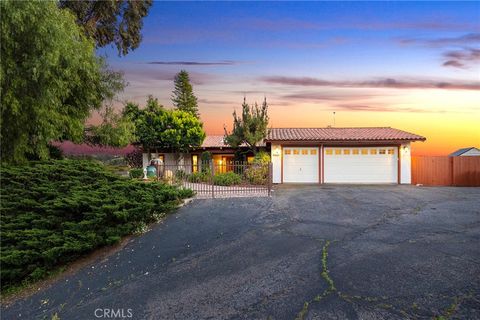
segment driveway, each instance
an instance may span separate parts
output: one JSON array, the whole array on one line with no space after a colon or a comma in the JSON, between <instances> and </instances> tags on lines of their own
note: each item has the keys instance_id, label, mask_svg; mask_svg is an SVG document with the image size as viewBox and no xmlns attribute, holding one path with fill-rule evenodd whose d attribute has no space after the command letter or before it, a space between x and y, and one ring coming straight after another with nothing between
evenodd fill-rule
<instances>
[{"instance_id":1,"label":"driveway","mask_svg":"<svg viewBox=\"0 0 480 320\"><path fill-rule=\"evenodd\" d=\"M435 316L456 319L480 319L480 188L427 188L407 186L283 186L277 188L272 198L250 198L197 200L186 206L144 235L132 239L125 248L101 261L97 261L74 274L60 280L45 290L2 309L2 319L18 319L51 318L56 312L60 319L111 319L113 308L116 319L124 318L143 319L345 319L430 319Z\"/></svg>"}]
</instances>

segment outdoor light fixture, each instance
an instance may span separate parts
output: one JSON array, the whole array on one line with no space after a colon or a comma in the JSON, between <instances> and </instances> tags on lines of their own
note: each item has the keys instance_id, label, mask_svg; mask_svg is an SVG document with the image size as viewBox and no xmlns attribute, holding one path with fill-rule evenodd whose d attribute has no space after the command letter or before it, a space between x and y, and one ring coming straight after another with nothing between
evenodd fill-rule
<instances>
[{"instance_id":1,"label":"outdoor light fixture","mask_svg":"<svg viewBox=\"0 0 480 320\"><path fill-rule=\"evenodd\" d=\"M275 147L273 151L273 156L279 156L280 154L280 149L279 147Z\"/></svg>"}]
</instances>

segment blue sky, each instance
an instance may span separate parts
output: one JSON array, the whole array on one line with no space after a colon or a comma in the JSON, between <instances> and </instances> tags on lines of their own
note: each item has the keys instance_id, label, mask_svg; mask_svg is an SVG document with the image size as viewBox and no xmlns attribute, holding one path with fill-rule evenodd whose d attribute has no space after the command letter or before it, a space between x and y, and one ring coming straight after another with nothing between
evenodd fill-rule
<instances>
[{"instance_id":1,"label":"blue sky","mask_svg":"<svg viewBox=\"0 0 480 320\"><path fill-rule=\"evenodd\" d=\"M245 94L250 101L261 101L265 95L271 104L270 112L273 124L277 126L328 126L329 114L334 110L344 115L344 125L369 125L371 117L380 125L397 124L400 117L410 124L415 114L453 117L460 121L459 111L468 119L480 115L474 101L480 101L480 2L157 2L153 5L142 30L143 40L139 48L124 57L118 57L115 48L105 48L98 51L107 55L112 67L124 71L129 85L120 99L143 102L148 94L152 94L169 107L173 74L185 68L191 75L207 132L222 133L224 123L230 124L232 110L239 107ZM313 113L317 120L309 116Z\"/></svg>"}]
</instances>

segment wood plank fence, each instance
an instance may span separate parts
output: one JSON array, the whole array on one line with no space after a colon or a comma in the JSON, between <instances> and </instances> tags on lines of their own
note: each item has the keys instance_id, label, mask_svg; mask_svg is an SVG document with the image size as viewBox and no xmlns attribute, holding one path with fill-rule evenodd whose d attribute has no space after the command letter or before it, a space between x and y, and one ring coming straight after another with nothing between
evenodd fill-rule
<instances>
[{"instance_id":1,"label":"wood plank fence","mask_svg":"<svg viewBox=\"0 0 480 320\"><path fill-rule=\"evenodd\" d=\"M411 168L412 172L412 184L421 184L431 186L480 186L480 156L451 157L445 156L412 156L412 164Z\"/></svg>"}]
</instances>

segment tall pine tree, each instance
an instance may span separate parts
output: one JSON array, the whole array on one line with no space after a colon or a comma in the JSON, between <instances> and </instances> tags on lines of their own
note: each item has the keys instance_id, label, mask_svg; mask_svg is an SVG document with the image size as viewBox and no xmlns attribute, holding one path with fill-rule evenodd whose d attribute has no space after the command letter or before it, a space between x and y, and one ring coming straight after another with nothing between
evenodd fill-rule
<instances>
[{"instance_id":1,"label":"tall pine tree","mask_svg":"<svg viewBox=\"0 0 480 320\"><path fill-rule=\"evenodd\" d=\"M172 97L173 104L177 110L185 111L190 113L199 119L199 115L197 99L194 94L190 82L188 71L182 70L175 76L174 83L174 89Z\"/></svg>"}]
</instances>

